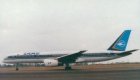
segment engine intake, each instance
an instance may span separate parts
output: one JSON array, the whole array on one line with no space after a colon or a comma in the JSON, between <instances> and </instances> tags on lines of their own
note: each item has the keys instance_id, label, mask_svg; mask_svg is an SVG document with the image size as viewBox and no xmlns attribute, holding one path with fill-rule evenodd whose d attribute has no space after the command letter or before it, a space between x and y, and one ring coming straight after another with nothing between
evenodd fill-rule
<instances>
[{"instance_id":1,"label":"engine intake","mask_svg":"<svg viewBox=\"0 0 140 80\"><path fill-rule=\"evenodd\" d=\"M45 59L44 62L45 66L60 66L60 62L59 64L58 60L52 59Z\"/></svg>"}]
</instances>

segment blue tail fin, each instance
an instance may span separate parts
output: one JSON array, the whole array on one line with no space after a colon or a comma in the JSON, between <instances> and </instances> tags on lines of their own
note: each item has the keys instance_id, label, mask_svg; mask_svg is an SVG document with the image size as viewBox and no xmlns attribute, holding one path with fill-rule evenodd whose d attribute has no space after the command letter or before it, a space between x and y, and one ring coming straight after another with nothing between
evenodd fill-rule
<instances>
[{"instance_id":1,"label":"blue tail fin","mask_svg":"<svg viewBox=\"0 0 140 80\"><path fill-rule=\"evenodd\" d=\"M125 51L128 41L131 31L132 30L125 30L117 39L108 49L108 50L121 51Z\"/></svg>"}]
</instances>

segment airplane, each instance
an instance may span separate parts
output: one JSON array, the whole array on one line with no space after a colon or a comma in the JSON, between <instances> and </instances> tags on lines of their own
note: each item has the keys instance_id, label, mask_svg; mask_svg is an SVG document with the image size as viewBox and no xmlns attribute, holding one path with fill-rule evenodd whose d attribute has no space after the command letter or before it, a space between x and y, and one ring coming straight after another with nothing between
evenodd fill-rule
<instances>
[{"instance_id":1,"label":"airplane","mask_svg":"<svg viewBox=\"0 0 140 80\"><path fill-rule=\"evenodd\" d=\"M131 31L132 30L124 30L124 31L115 41L107 50L106 52L90 53L85 52L88 50L82 50L78 52L72 53L67 54L69 53L52 54L52 53L47 54L33 53L26 53L23 55L13 55L6 57L3 61L3 63L14 64L16 65L16 70L19 70L18 65L20 63L44 63L46 67L47 66L64 66L65 68L65 70L70 70L72 69L71 64L75 63L90 62L97 62L110 60L123 57L127 56L138 50L139 49L135 49L126 51L126 49L128 41Z\"/></svg>"}]
</instances>

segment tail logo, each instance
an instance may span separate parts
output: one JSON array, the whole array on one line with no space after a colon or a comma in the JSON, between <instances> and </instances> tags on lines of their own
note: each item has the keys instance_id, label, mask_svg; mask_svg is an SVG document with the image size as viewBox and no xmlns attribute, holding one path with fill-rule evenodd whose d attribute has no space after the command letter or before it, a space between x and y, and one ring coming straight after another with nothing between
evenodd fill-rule
<instances>
[{"instance_id":1,"label":"tail logo","mask_svg":"<svg viewBox=\"0 0 140 80\"><path fill-rule=\"evenodd\" d=\"M122 40L118 42L117 45L121 47L125 47L126 44L125 41Z\"/></svg>"},{"instance_id":2,"label":"tail logo","mask_svg":"<svg viewBox=\"0 0 140 80\"><path fill-rule=\"evenodd\" d=\"M123 51L125 51L128 41L131 31L132 30L125 30L117 39L108 49L109 50Z\"/></svg>"}]
</instances>

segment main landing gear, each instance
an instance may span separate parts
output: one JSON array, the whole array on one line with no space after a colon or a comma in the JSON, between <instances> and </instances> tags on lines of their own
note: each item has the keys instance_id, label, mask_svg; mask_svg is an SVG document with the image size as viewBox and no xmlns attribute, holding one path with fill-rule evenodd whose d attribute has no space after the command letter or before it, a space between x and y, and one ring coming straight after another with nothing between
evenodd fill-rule
<instances>
[{"instance_id":1,"label":"main landing gear","mask_svg":"<svg viewBox=\"0 0 140 80\"><path fill-rule=\"evenodd\" d=\"M15 66L16 67L16 71L20 70L19 69L18 65L19 66L18 62Z\"/></svg>"},{"instance_id":2,"label":"main landing gear","mask_svg":"<svg viewBox=\"0 0 140 80\"><path fill-rule=\"evenodd\" d=\"M66 70L72 70L72 67L68 64L66 64L65 69Z\"/></svg>"},{"instance_id":3,"label":"main landing gear","mask_svg":"<svg viewBox=\"0 0 140 80\"><path fill-rule=\"evenodd\" d=\"M20 68L16 67L16 71L20 70L18 69Z\"/></svg>"}]
</instances>

